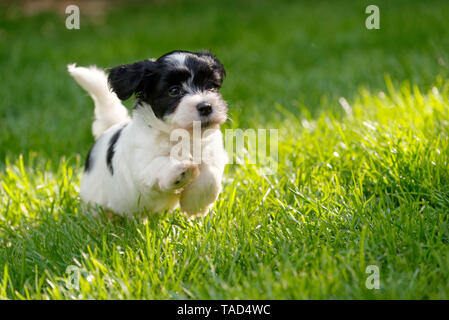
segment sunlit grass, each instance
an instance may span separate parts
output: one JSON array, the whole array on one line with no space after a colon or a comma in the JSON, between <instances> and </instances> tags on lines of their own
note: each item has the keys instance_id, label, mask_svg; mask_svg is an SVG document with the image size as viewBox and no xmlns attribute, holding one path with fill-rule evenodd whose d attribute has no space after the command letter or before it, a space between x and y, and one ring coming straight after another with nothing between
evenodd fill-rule
<instances>
[{"instance_id":1,"label":"sunlit grass","mask_svg":"<svg viewBox=\"0 0 449 320\"><path fill-rule=\"evenodd\" d=\"M424 92L409 82L395 88L387 77L385 92L362 90L352 99L340 99L344 112L324 111L314 118L303 109L293 113L280 105L276 106L282 120L274 120L265 127L279 129L279 166L276 174L264 176L261 165L228 166L223 193L211 213L203 218L189 220L176 212L146 219L124 219L111 222L102 216L101 210L82 207L77 196L82 161L76 158L51 164L32 155L6 163L6 169L0 173L0 298L153 298L233 299L284 298L448 298L449 258L448 240L449 184L448 164L449 82L437 78L433 88ZM377 265L380 269L381 290L368 290L365 286L367 265ZM68 289L66 268L72 265L79 267L82 275L79 289ZM91 217L92 210L100 211L100 218Z\"/></svg>"}]
</instances>

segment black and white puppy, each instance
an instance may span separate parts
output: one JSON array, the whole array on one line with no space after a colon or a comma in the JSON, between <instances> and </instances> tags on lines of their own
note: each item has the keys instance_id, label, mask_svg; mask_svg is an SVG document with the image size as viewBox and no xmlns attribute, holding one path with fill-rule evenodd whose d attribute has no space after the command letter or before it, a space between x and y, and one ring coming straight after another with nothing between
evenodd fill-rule
<instances>
[{"instance_id":1,"label":"black and white puppy","mask_svg":"<svg viewBox=\"0 0 449 320\"><path fill-rule=\"evenodd\" d=\"M222 63L209 52L174 51L155 59L150 59L109 69L109 77L101 70L94 67L77 67L73 64L68 66L69 72L84 89L89 92L95 103L95 119L92 128L96 140L87 157L81 184L80 194L83 201L100 205L118 214L125 215L143 211L154 213L172 209L180 205L182 211L190 215L204 214L216 200L221 189L221 182L227 156L223 146L222 135L219 127L227 118L227 105L219 92L225 73ZM180 142L172 137L174 130L185 130L193 144L193 132L195 121L203 131L199 137L202 155L200 161L193 161L191 149L173 156L172 148ZM121 102L135 95L134 109L131 118Z\"/></svg>"}]
</instances>

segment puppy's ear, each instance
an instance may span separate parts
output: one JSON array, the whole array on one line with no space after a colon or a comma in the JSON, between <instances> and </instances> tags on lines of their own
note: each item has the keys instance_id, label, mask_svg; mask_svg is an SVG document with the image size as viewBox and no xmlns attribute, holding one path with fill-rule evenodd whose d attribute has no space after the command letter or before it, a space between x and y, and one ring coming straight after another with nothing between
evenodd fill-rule
<instances>
[{"instance_id":1,"label":"puppy's ear","mask_svg":"<svg viewBox=\"0 0 449 320\"><path fill-rule=\"evenodd\" d=\"M214 68L219 74L222 81L226 75L226 72L224 67L220 60L217 59L210 51L204 50L198 53L201 56L206 56L211 58L214 62Z\"/></svg>"},{"instance_id":2,"label":"puppy's ear","mask_svg":"<svg viewBox=\"0 0 449 320\"><path fill-rule=\"evenodd\" d=\"M138 62L132 64L122 65L109 69L109 73L108 80L110 88L117 94L118 98L122 100L126 100L132 96L132 94L137 93L142 90L143 81L154 73L157 63L153 60L146 60Z\"/></svg>"},{"instance_id":3,"label":"puppy's ear","mask_svg":"<svg viewBox=\"0 0 449 320\"><path fill-rule=\"evenodd\" d=\"M214 57L215 65L215 67L217 71L220 75L222 82L226 75L226 73L225 69L223 65L218 59Z\"/></svg>"}]
</instances>

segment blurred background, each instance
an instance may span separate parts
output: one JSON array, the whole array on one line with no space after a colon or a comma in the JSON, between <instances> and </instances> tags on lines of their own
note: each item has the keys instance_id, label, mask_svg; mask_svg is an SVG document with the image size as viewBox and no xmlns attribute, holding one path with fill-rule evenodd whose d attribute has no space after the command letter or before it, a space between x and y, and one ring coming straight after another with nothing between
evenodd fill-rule
<instances>
[{"instance_id":1,"label":"blurred background","mask_svg":"<svg viewBox=\"0 0 449 320\"><path fill-rule=\"evenodd\" d=\"M389 74L394 82L410 81L426 90L436 82L447 77L449 60L449 1L443 1L293 1L235 0L184 1L180 0L138 1L0 1L0 166L4 165L5 157L17 158L19 154L36 153L45 158L58 160L61 156L84 155L93 140L90 128L93 115L93 104L88 96L66 73L66 64L75 62L80 65L96 65L105 68L161 55L175 49L194 50L209 49L225 64L227 73L222 92L230 107L230 127L266 127L283 119L275 105L279 104L299 116L306 111L315 115L325 108L341 109L337 100L343 96L349 101L360 88L385 90L385 76ZM380 7L380 30L367 30L365 26L365 9L371 3ZM70 3L80 7L80 30L67 30L65 23L67 16L65 9Z\"/></svg>"}]
</instances>

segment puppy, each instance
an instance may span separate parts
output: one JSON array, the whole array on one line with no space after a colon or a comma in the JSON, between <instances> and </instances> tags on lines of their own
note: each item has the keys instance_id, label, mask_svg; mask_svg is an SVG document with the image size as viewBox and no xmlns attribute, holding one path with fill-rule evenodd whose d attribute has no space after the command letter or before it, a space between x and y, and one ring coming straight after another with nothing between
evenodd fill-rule
<instances>
[{"instance_id":1,"label":"puppy","mask_svg":"<svg viewBox=\"0 0 449 320\"><path fill-rule=\"evenodd\" d=\"M121 215L128 215L141 212L156 213L173 209L180 205L181 211L189 215L198 215L206 213L216 200L221 189L221 181L227 158L219 125L227 120L227 105L219 92L226 72L222 64L211 52L174 51L157 58L115 67L109 70L109 76L95 67L84 68L69 64L68 71L91 96L95 104L95 120L91 128L96 140L88 154L82 178L80 192L81 199L86 202L99 205ZM179 148L179 131L188 137L187 146L180 154L172 151L175 146ZM131 118L121 101L128 99L135 95L134 107ZM201 150L201 161L193 161L192 146L196 144ZM201 132L195 139L194 128L200 128Z\"/></svg>"}]
</instances>

